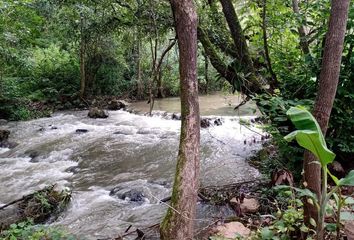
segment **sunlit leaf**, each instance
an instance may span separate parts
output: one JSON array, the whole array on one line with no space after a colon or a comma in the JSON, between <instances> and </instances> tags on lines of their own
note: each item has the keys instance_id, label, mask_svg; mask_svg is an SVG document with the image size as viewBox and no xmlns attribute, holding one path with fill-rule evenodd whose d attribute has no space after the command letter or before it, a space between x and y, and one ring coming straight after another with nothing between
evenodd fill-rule
<instances>
[{"instance_id":1,"label":"sunlit leaf","mask_svg":"<svg viewBox=\"0 0 354 240\"><path fill-rule=\"evenodd\" d=\"M354 186L354 170L353 170L351 171L350 171L348 175L346 177L339 180L338 183L339 186Z\"/></svg>"},{"instance_id":2,"label":"sunlit leaf","mask_svg":"<svg viewBox=\"0 0 354 240\"><path fill-rule=\"evenodd\" d=\"M287 112L288 116L298 130L295 131L285 136L285 140L290 141L296 139L299 145L312 152L319 160L322 166L324 166L332 162L335 158L335 154L327 148L323 135L319 126L317 122L310 112L309 112L303 107L298 106L296 107L291 107Z\"/></svg>"}]
</instances>

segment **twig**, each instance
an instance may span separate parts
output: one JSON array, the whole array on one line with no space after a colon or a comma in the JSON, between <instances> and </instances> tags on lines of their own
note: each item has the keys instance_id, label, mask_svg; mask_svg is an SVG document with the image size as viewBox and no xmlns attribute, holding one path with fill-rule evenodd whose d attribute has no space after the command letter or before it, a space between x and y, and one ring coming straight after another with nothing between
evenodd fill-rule
<instances>
[{"instance_id":1,"label":"twig","mask_svg":"<svg viewBox=\"0 0 354 240\"><path fill-rule=\"evenodd\" d=\"M2 210L9 206L21 201L26 200L28 198L33 196L35 194L30 194L25 196L24 196L21 198L13 201L0 207L0 210Z\"/></svg>"},{"instance_id":2,"label":"twig","mask_svg":"<svg viewBox=\"0 0 354 240\"><path fill-rule=\"evenodd\" d=\"M250 128L246 125L245 124L241 124L242 126L255 133L263 137L267 137L266 136Z\"/></svg>"},{"instance_id":3,"label":"twig","mask_svg":"<svg viewBox=\"0 0 354 240\"><path fill-rule=\"evenodd\" d=\"M210 133L209 128L207 131L211 137L212 138L225 145L228 145L226 143L219 139L215 137Z\"/></svg>"},{"instance_id":4,"label":"twig","mask_svg":"<svg viewBox=\"0 0 354 240\"><path fill-rule=\"evenodd\" d=\"M33 193L26 195L19 199L15 200L0 207L0 210L2 210L7 207L16 203L19 202L26 200L29 198L33 197L34 195L34 194L42 192L49 190L52 190L55 186L56 185L53 185L46 187L43 189L36 191Z\"/></svg>"},{"instance_id":5,"label":"twig","mask_svg":"<svg viewBox=\"0 0 354 240\"><path fill-rule=\"evenodd\" d=\"M234 110L237 110L242 106L244 105L251 99L248 95L241 103L234 107Z\"/></svg>"}]
</instances>

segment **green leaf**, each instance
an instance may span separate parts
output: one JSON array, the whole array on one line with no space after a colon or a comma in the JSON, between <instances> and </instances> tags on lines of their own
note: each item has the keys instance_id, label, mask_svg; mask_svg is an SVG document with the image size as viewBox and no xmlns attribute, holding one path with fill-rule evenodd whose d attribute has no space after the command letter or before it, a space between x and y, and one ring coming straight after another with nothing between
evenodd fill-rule
<instances>
[{"instance_id":1,"label":"green leaf","mask_svg":"<svg viewBox=\"0 0 354 240\"><path fill-rule=\"evenodd\" d=\"M305 233L309 232L309 228L307 226L303 225L300 227L300 230Z\"/></svg>"},{"instance_id":2,"label":"green leaf","mask_svg":"<svg viewBox=\"0 0 354 240\"><path fill-rule=\"evenodd\" d=\"M327 167L327 172L328 174L332 179L335 183L337 186L339 183L339 181L337 177L331 174L331 173Z\"/></svg>"},{"instance_id":3,"label":"green leaf","mask_svg":"<svg viewBox=\"0 0 354 240\"><path fill-rule=\"evenodd\" d=\"M273 233L268 227L266 227L261 230L261 234L262 240L269 240L273 239L274 234Z\"/></svg>"},{"instance_id":4,"label":"green leaf","mask_svg":"<svg viewBox=\"0 0 354 240\"><path fill-rule=\"evenodd\" d=\"M317 226L316 221L312 218L310 218L310 224L314 227L316 227Z\"/></svg>"},{"instance_id":5,"label":"green leaf","mask_svg":"<svg viewBox=\"0 0 354 240\"><path fill-rule=\"evenodd\" d=\"M335 155L333 152L328 149L320 127L315 119L310 112L308 112L304 107L298 106L296 107L291 107L287 112L288 116L298 130L291 133L283 138L288 141L296 140L300 146L312 152L319 160L322 166L324 166L334 161Z\"/></svg>"},{"instance_id":6,"label":"green leaf","mask_svg":"<svg viewBox=\"0 0 354 240\"><path fill-rule=\"evenodd\" d=\"M351 170L347 176L346 177L339 180L338 183L339 186L345 186L343 185L350 186L354 186L354 170Z\"/></svg>"},{"instance_id":7,"label":"green leaf","mask_svg":"<svg viewBox=\"0 0 354 240\"><path fill-rule=\"evenodd\" d=\"M325 224L327 225L325 226L327 231L331 232L335 232L336 231L336 227L337 227L335 223L327 223L329 224Z\"/></svg>"}]
</instances>

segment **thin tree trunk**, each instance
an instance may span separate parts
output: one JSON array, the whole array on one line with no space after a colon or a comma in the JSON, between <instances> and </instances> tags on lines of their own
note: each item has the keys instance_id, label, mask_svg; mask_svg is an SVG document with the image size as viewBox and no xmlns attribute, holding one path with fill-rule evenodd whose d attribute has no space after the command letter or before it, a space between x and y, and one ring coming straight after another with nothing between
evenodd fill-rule
<instances>
[{"instance_id":1,"label":"thin tree trunk","mask_svg":"<svg viewBox=\"0 0 354 240\"><path fill-rule=\"evenodd\" d=\"M170 0L171 5L174 15L179 48L179 60L181 96L181 115L182 119L180 141L177 166L171 202L171 207L168 209L167 214L161 225L160 233L163 240L193 240L193 229L196 210L197 195L199 182L199 156L200 134L200 124L198 94L197 69L197 17L195 7L192 0Z\"/></svg>"},{"instance_id":2,"label":"thin tree trunk","mask_svg":"<svg viewBox=\"0 0 354 240\"><path fill-rule=\"evenodd\" d=\"M142 76L141 59L141 36L138 27L137 38L137 66L136 64L137 70L136 68L137 74L137 95L138 99L143 99L144 95L144 88L142 80Z\"/></svg>"},{"instance_id":3,"label":"thin tree trunk","mask_svg":"<svg viewBox=\"0 0 354 240\"><path fill-rule=\"evenodd\" d=\"M329 120L335 97L339 79L340 67L347 21L349 5L350 0L332 0L331 12L330 15L328 32L327 32L321 70L319 81L319 87L314 106L314 110L313 113L321 128L324 135L325 135L328 127ZM310 153L306 152L304 158L304 177L309 189L316 193L319 198L321 197L321 189L320 185L321 179L321 174L319 165L313 163L318 160ZM317 213L317 209L314 209L312 205L306 203L305 214L306 219L313 218L319 222L321 222ZM317 235L318 233L318 239L323 239L323 234L324 230L322 226L318 224Z\"/></svg>"},{"instance_id":4,"label":"thin tree trunk","mask_svg":"<svg viewBox=\"0 0 354 240\"><path fill-rule=\"evenodd\" d=\"M217 52L214 48L207 35L206 31L199 26L198 27L198 38L201 43L202 43L205 54L209 57L210 61L213 66L223 78L225 78L232 86L236 86L235 81L237 81L237 74L236 74L234 69L224 63L222 59L219 56ZM236 89L240 91L242 89Z\"/></svg>"},{"instance_id":5,"label":"thin tree trunk","mask_svg":"<svg viewBox=\"0 0 354 240\"><path fill-rule=\"evenodd\" d=\"M265 57L267 65L268 70L272 78L272 80L270 83L270 87L273 89L277 88L278 83L276 75L274 71L273 70L271 60L269 53L268 41L267 30L266 12L267 6L267 0L263 0L262 22L263 40L264 49L265 53Z\"/></svg>"},{"instance_id":6,"label":"thin tree trunk","mask_svg":"<svg viewBox=\"0 0 354 240\"><path fill-rule=\"evenodd\" d=\"M205 93L208 94L209 82L209 74L208 76L209 68L209 62L207 54L204 53L204 73L205 77L206 85Z\"/></svg>"},{"instance_id":7,"label":"thin tree trunk","mask_svg":"<svg viewBox=\"0 0 354 240\"><path fill-rule=\"evenodd\" d=\"M247 95L251 95L256 92L259 92L262 87L261 83L259 81L258 77L256 76L256 72L249 52L246 40L234 7L231 0L220 0L225 18L228 24L231 34L233 40L238 54L238 60L242 67L245 72L245 76L249 83L243 83L244 92L248 92Z\"/></svg>"},{"instance_id":8,"label":"thin tree trunk","mask_svg":"<svg viewBox=\"0 0 354 240\"><path fill-rule=\"evenodd\" d=\"M80 98L84 98L85 97L86 83L85 64L85 47L85 40L83 34L84 20L83 16L81 16L80 29L81 38L80 43Z\"/></svg>"},{"instance_id":9,"label":"thin tree trunk","mask_svg":"<svg viewBox=\"0 0 354 240\"><path fill-rule=\"evenodd\" d=\"M156 67L155 78L157 81L157 98L163 98L164 96L163 92L162 79L162 64L164 59L168 52L172 49L176 42L175 38L163 52L160 57L159 61Z\"/></svg>"},{"instance_id":10,"label":"thin tree trunk","mask_svg":"<svg viewBox=\"0 0 354 240\"><path fill-rule=\"evenodd\" d=\"M309 46L307 39L307 37L304 26L302 23L299 23L298 29L298 33L300 38L300 45L301 49L305 55L310 55L310 51ZM294 13L297 15L297 18L300 14L299 4L298 0L292 0L292 5Z\"/></svg>"}]
</instances>

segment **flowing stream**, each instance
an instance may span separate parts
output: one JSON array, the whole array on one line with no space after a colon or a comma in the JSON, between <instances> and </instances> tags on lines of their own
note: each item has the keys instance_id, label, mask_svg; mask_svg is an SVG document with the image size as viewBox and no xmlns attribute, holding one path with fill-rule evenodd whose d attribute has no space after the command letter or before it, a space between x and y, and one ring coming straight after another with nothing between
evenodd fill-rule
<instances>
[{"instance_id":1,"label":"flowing stream","mask_svg":"<svg viewBox=\"0 0 354 240\"><path fill-rule=\"evenodd\" d=\"M149 117L124 111L109 111L109 119L91 119L87 117L87 111L68 111L55 113L51 118L43 118L29 121L11 122L1 127L11 131L10 140L19 143L17 147L10 149L0 148L0 165L1 169L0 182L0 205L14 200L50 184L69 187L73 190L73 198L67 210L52 224L61 226L70 232L91 239L115 237L130 225L137 227L149 226L160 221L166 210L165 206L157 201L170 195L172 182L174 174L179 141L180 121L168 119L158 116ZM218 185L256 179L260 177L258 171L249 165L245 159L253 154L260 146L260 129L250 126L246 127L239 124L240 119L248 120L252 118L254 106L246 105L238 112L233 112L229 102L236 100L232 98L210 96L208 104L202 104L202 115L218 115L222 122L221 126L214 125L201 131L201 186ZM219 210L199 203L198 208L198 216L204 218L216 216ZM163 103L173 108L160 108L160 110L175 111L176 99L168 99ZM145 103L136 103L133 108L139 109ZM88 132L77 133L76 129L84 129ZM110 195L111 189L115 189L115 194ZM139 201L131 201L134 196Z\"/></svg>"}]
</instances>

